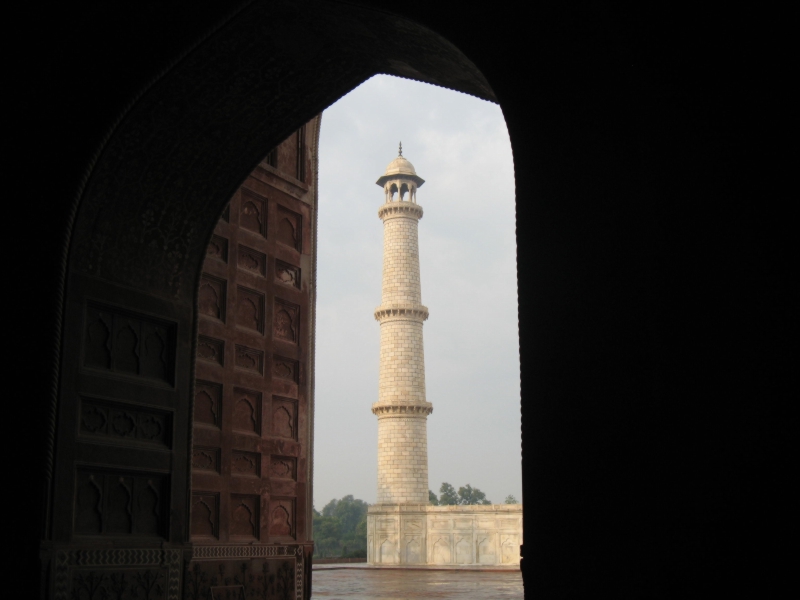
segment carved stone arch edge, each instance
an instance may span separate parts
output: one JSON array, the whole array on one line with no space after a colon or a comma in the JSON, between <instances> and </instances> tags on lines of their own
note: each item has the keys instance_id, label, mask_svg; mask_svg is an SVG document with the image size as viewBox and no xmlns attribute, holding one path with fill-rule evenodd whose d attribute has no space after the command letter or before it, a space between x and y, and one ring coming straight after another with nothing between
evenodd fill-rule
<instances>
[{"instance_id":1,"label":"carved stone arch edge","mask_svg":"<svg viewBox=\"0 0 800 600\"><path fill-rule=\"evenodd\" d=\"M138 90L130 101L119 112L116 118L107 129L81 176L71 199L60 246L54 298L54 329L52 351L52 364L50 386L50 399L48 407L43 489L45 500L43 508L41 525L42 539L47 540L51 539L51 505L56 443L58 406L61 378L61 358L67 282L71 244L79 208L85 191L94 169L112 137L140 99L151 90L167 75L188 56L223 28L241 12L254 2L254 0L243 0L238 3L222 18L197 39L186 47Z\"/></svg>"},{"instance_id":2,"label":"carved stone arch edge","mask_svg":"<svg viewBox=\"0 0 800 600\"><path fill-rule=\"evenodd\" d=\"M316 299L317 269L318 216L319 204L319 144L321 128L322 112L314 119L315 129L312 134L313 140L312 153L312 163L314 167L313 180L313 211L311 211L311 237L310 244L311 260L309 303L308 347L310 351L308 355L306 370L306 377L308 412L306 432L308 436L307 445L307 466L308 482L306 488L306 523L307 539L313 540L313 498L314 464L315 384Z\"/></svg>"},{"instance_id":3,"label":"carved stone arch edge","mask_svg":"<svg viewBox=\"0 0 800 600\"><path fill-rule=\"evenodd\" d=\"M442 89L462 94L499 105L499 102L487 80L484 82L489 93L491 94L482 95L468 91L461 90L432 80L422 79L411 74L401 73L402 69L395 64L394 66L398 72L381 71L376 73L376 75L384 75L401 78L430 85ZM475 64L469 61L471 66L477 72L482 74L480 70ZM442 37L445 43L458 49L446 38Z\"/></svg>"},{"instance_id":4,"label":"carved stone arch edge","mask_svg":"<svg viewBox=\"0 0 800 600\"><path fill-rule=\"evenodd\" d=\"M180 600L181 592L181 577L183 564L183 550L177 549L125 549L79 550L56 550L53 571L53 600L71 600L71 574L75 568L88 568L111 569L143 567L166 569L166 600Z\"/></svg>"},{"instance_id":5,"label":"carved stone arch edge","mask_svg":"<svg viewBox=\"0 0 800 600\"><path fill-rule=\"evenodd\" d=\"M205 34L187 48L140 90L108 129L91 160L77 187L74 198L70 205L67 221L64 229L62 250L55 296L56 307L54 311L56 324L54 335L54 358L51 371L52 375L45 455L44 484L46 492L42 515L43 533L44 539L49 539L51 535L52 484L54 475L56 424L56 417L58 409L62 366L61 359L66 292L69 264L69 251L73 242L75 222L79 214L85 191L98 162L107 145L131 111L142 98L192 52L254 3L249 0L237 3L228 15L221 19ZM473 95L469 93L425 79L420 79L397 67L397 72L387 73ZM194 396L194 359L190 363L192 372L189 378L191 387L189 397L192 403ZM480 75L476 67L462 54L460 59L473 66L471 70ZM193 429L191 425L188 442L190 449L193 443L192 436ZM192 339L192 358L196 353L196 339ZM441 38L441 42L453 46L446 39ZM187 453L187 464L190 460L190 453Z\"/></svg>"}]
</instances>

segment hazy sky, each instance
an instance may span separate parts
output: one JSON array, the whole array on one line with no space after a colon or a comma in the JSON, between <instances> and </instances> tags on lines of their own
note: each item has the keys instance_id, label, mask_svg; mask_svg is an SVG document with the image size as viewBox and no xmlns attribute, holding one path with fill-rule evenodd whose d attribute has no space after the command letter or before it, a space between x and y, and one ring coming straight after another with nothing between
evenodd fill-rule
<instances>
[{"instance_id":1,"label":"hazy sky","mask_svg":"<svg viewBox=\"0 0 800 600\"><path fill-rule=\"evenodd\" d=\"M318 284L316 343L316 393L314 503L318 510L332 499L349 494L373 504L377 496L377 419L370 411L378 396L379 326L372 316L381 299L383 225L376 213L384 199L382 188L374 183L397 154L398 141L403 141L403 153L426 182L416 196L425 213L419 227L422 300L431 313L423 328L427 395L435 410L428 418L429 487L437 493L443 480L458 487L468 483L483 490L492 502L501 504L508 493L521 500L520 428L513 163L506 126L499 106L461 93L394 77L376 75L323 112L320 138Z\"/></svg>"}]
</instances>

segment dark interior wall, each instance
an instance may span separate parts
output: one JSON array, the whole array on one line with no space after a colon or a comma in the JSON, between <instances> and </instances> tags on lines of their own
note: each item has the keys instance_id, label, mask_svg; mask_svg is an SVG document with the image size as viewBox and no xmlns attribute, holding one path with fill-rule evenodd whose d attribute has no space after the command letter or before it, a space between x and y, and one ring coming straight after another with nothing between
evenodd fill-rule
<instances>
[{"instance_id":1,"label":"dark interior wall","mask_svg":"<svg viewBox=\"0 0 800 600\"><path fill-rule=\"evenodd\" d=\"M774 551L782 535L789 434L779 406L788 399L780 385L790 367L783 331L787 289L786 240L775 225L781 213L750 186L757 163L740 166L752 106L741 82L750 65L729 16L677 11L619 12L546 3L532 5L524 15L502 5L487 9L446 2L433 7L413 0L401 4L369 3L426 25L457 46L485 76L491 92L469 65L454 66L428 50L413 30L394 32L377 16L358 17L359 27L337 21L337 14L362 14L357 4L273 3L264 9L304 23L331 47L299 44L300 37L274 35L275 56L332 57L329 80L316 82L320 92L303 105L273 107L283 115L265 135L262 154L300 124L374 72L391 72L438 81L501 102L512 141L517 185L526 587L529 593L551 596L610 590L620 595L674 596L682 593L774 584L786 562ZM10 479L34 491L46 466L47 412L60 325L57 303L70 207L106 133L143 87L234 9L226 2L209 3L139 3L129 11L99 3L64 6L47 15L46 56L30 53L20 88L31 128L23 133L33 196L12 203L8 223L31 225L12 239L20 253L9 278L25 286L12 327L20 348L17 375L25 381L25 398L13 403L9 417L28 457ZM239 153L228 177L205 187L205 210L225 200L259 159L256 140L220 128L207 132ZM29 490L16 558L35 569L42 494ZM243 43L222 69L235 70L264 45ZM284 99L304 74L295 71L282 80ZM221 108L232 117L249 109L243 103ZM254 85L245 72L237 85ZM116 264L102 266L113 280Z\"/></svg>"}]
</instances>

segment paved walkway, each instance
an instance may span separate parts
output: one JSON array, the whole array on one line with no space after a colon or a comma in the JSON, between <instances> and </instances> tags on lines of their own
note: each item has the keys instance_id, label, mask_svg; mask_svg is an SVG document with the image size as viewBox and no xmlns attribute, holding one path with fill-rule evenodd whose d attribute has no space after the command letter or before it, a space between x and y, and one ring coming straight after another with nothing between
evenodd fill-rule
<instances>
[{"instance_id":1,"label":"paved walkway","mask_svg":"<svg viewBox=\"0 0 800 600\"><path fill-rule=\"evenodd\" d=\"M402 569L314 568L312 583L312 600L334 599L339 600L406 600L422 598L464 600L520 600L524 598L521 575L519 571L414 570Z\"/></svg>"}]
</instances>

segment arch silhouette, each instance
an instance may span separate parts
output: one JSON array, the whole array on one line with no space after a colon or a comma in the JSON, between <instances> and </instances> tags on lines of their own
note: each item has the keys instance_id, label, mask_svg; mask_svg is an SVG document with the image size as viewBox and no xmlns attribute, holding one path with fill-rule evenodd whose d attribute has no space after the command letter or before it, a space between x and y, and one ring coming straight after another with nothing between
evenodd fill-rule
<instances>
[{"instance_id":1,"label":"arch silhouette","mask_svg":"<svg viewBox=\"0 0 800 600\"><path fill-rule=\"evenodd\" d=\"M54 482L71 471L77 445L75 382L81 372L81 301L87 297L126 298L149 315L170 316L181 332L193 331L196 280L211 230L224 202L269 149L336 99L378 71L413 78L499 101L508 125L516 165L523 429L523 475L526 538L539 540L525 549L523 564L536 564L536 592L589 592L627 580L631 589L652 589L668 569L678 596L701 574L718 591L745 577L767 581L741 548L777 548L760 531L779 531L781 511L744 502L747 495L718 491L760 489L764 498L782 498L783 476L768 477L770 443L781 436L764 434L768 403L751 399L773 397L785 363L768 322L751 348L745 338L755 332L753 306L774 306L775 321L781 321L782 278L755 277L750 265L780 260L755 243L744 261L738 227L750 232L751 214L726 212L743 192L735 168L740 120L753 112L743 99L737 41L704 24L703 14L674 11L649 19L645 12L575 11L559 2L534 3L527 19L502 9L474 14L453 3L351 4L277 1L260 3L192 5L189 20L184 6L141 7L127 31L106 14L59 6L71 27L54 27L50 62L73 81L66 94L61 78L32 77L31 89L47 103L38 112L37 152L45 138L62 150L50 165L63 177L37 177L42 199L35 244L27 227L20 227L20 283L36 270L40 284L14 315L28 327L18 354L31 401L8 408L16 431L30 441L31 461L20 461L18 481L30 480L31 464L41 464L42 493L30 493L30 513L41 513L40 536L26 519L17 552L36 578L56 564L51 544L74 545L70 507L58 504ZM179 414L189 414L192 339L180 337L174 389L181 401ZM186 421L174 423L175 481L189 480L179 449L190 446ZM28 223L29 203L11 203L9 223ZM740 315L737 343L731 343L721 313ZM744 461L737 428L752 432L754 451ZM170 543L187 539L185 521L170 521ZM187 499L176 485L169 503L185 508ZM717 557L712 569L704 569L706 556Z\"/></svg>"}]
</instances>

